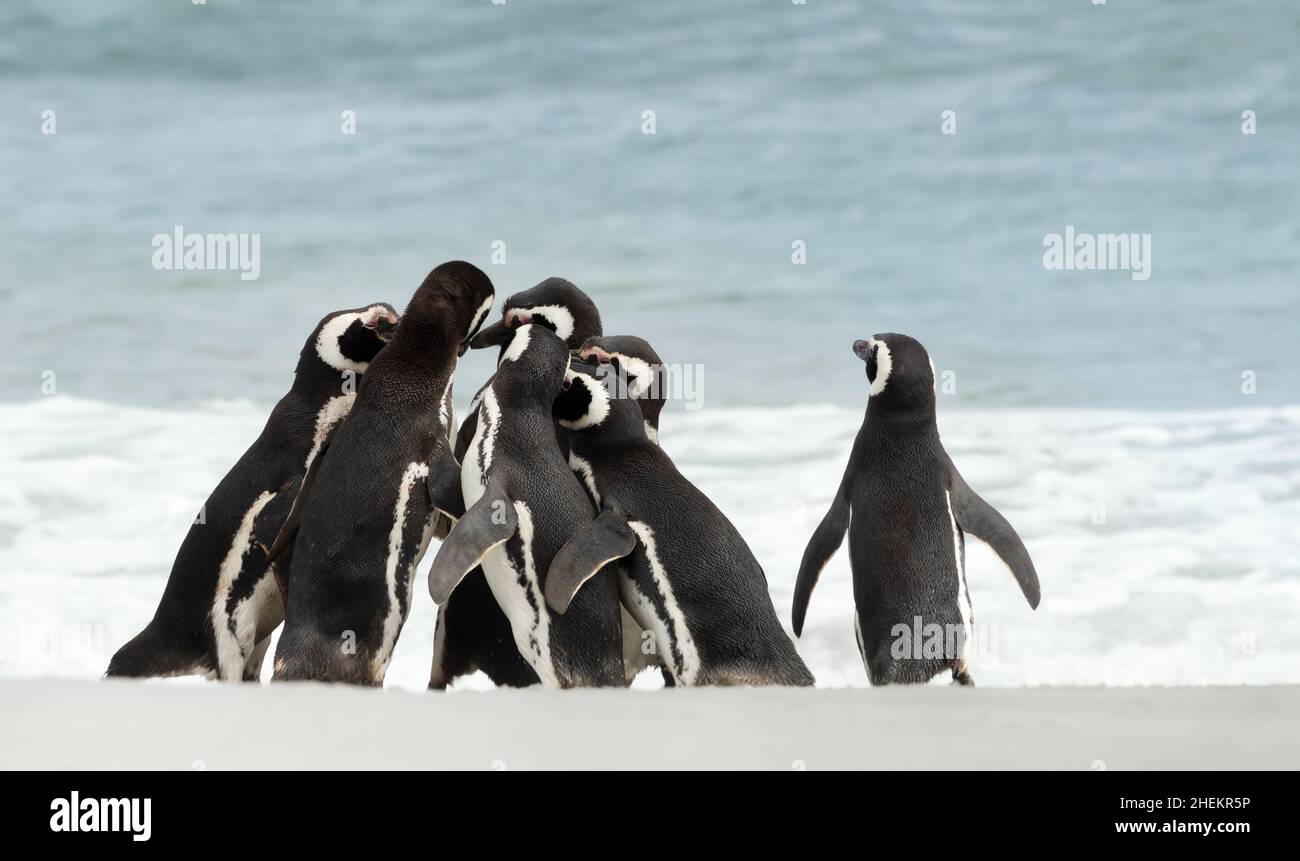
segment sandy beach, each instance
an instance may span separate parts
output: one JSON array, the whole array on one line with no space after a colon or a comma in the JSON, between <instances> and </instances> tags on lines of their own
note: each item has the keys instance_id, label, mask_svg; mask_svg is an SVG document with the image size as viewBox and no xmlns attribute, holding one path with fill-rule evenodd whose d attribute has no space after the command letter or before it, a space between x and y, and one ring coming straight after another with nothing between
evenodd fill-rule
<instances>
[{"instance_id":1,"label":"sandy beach","mask_svg":"<svg viewBox=\"0 0 1300 861\"><path fill-rule=\"evenodd\" d=\"M715 769L816 770L1009 769L1013 770L1300 769L1300 740L1295 719L1300 703L1300 686L1164 688L1090 688L964 689L941 687L835 690L759 689L705 689L646 691L550 691L538 689L441 694L349 689L311 684L286 686L182 685L118 681L0 680L0 767L7 769L497 769Z\"/></svg>"}]
</instances>

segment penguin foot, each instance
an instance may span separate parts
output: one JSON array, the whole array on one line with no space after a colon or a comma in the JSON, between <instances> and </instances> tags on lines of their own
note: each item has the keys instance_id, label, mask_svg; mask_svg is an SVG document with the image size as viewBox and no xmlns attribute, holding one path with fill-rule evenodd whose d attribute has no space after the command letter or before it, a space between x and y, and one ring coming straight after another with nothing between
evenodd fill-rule
<instances>
[{"instance_id":1,"label":"penguin foot","mask_svg":"<svg viewBox=\"0 0 1300 861\"><path fill-rule=\"evenodd\" d=\"M952 685L959 686L975 686L973 678L970 674L964 662L959 662L952 667Z\"/></svg>"}]
</instances>

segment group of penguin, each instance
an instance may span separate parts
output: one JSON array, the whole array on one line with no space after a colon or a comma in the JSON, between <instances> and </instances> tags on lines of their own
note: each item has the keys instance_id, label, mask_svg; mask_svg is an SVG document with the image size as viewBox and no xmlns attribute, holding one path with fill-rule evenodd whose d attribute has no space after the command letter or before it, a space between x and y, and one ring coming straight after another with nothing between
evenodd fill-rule
<instances>
[{"instance_id":1,"label":"group of penguin","mask_svg":"<svg viewBox=\"0 0 1300 861\"><path fill-rule=\"evenodd\" d=\"M149 677L199 674L222 680L257 680L275 628L284 625L273 660L273 679L381 685L412 603L415 572L434 537L440 541L427 581L438 610L429 687L443 690L459 677L481 670L498 686L625 686L642 669L657 664L667 685L814 685L814 679L778 620L763 570L734 525L676 467L657 442L666 392L663 363L645 339L604 335L596 304L571 282L553 277L506 300L500 321L483 327L496 298L488 275L469 263L454 260L431 271L400 316L385 302L331 313L318 323L299 355L293 386L272 411L262 433L214 489L179 549L155 616L110 659L107 676ZM804 554L795 589L792 626L798 636L820 571L849 533L857 643L871 683L922 682L948 670L956 683L972 684L964 649L901 659L892 647L899 621L958 625L966 643L973 624L965 575L964 531L987 541L1012 571L1032 608L1040 601L1037 575L1024 545L1007 521L964 482L941 445L935 424L934 368L919 342L891 333L853 344L867 368L869 403L842 482ZM451 397L456 362L469 348L499 349L497 369L472 400L469 416L457 427Z\"/></svg>"}]
</instances>

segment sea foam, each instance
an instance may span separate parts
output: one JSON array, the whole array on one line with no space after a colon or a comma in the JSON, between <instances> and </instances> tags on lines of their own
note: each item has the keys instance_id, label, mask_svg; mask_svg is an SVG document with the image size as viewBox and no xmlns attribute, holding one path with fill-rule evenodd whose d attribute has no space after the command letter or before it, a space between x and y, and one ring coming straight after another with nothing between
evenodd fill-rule
<instances>
[{"instance_id":1,"label":"sea foam","mask_svg":"<svg viewBox=\"0 0 1300 861\"><path fill-rule=\"evenodd\" d=\"M966 479L1016 526L1036 562L1042 585L1042 605L1032 612L993 552L968 537L967 567L976 627L973 674L979 685L1300 683L1300 570L1296 525L1300 520L1300 406L1189 413L1035 409L942 410L943 440ZM180 541L217 481L260 431L267 407L221 401L185 411L130 407L60 395L0 406L0 676L99 676L112 652L150 620ZM786 408L717 408L665 414L661 441L681 471L713 499L745 536L765 570L778 615L788 627L794 580L803 549L839 481L862 413L832 406L795 406ZM854 641L852 592L847 550L842 549L823 571L798 648L823 687L867 685ZM432 555L422 564L413 607L387 677L390 686L423 690L428 676L435 612L422 584ZM460 687L487 687L480 675Z\"/></svg>"}]
</instances>

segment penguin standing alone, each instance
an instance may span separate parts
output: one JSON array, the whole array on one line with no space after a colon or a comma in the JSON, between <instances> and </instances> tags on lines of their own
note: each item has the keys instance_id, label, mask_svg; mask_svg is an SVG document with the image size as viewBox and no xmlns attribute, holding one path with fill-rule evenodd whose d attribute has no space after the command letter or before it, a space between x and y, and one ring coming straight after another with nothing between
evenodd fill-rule
<instances>
[{"instance_id":1,"label":"penguin standing alone","mask_svg":"<svg viewBox=\"0 0 1300 861\"><path fill-rule=\"evenodd\" d=\"M216 487L181 545L156 614L143 631L117 651L111 659L106 675L143 677L203 674L223 680L256 680L272 633L283 617L282 597L266 553L285 519L302 482L355 400L355 375L362 375L393 333L398 317L391 306L380 303L332 313L321 320L301 351L292 388L275 406L261 434Z\"/></svg>"},{"instance_id":2,"label":"penguin standing alone","mask_svg":"<svg viewBox=\"0 0 1300 861\"><path fill-rule=\"evenodd\" d=\"M935 371L923 345L906 335L880 334L854 343L853 350L865 363L869 387L868 406L844 475L830 509L807 545L798 575L793 602L793 625L796 635L801 634L811 593L821 572L848 532L855 601L855 635L871 684L923 683L944 670L951 670L954 682L973 685L967 662L967 646L972 634L973 618L965 574L964 531L988 542L1013 574L1032 609L1040 600L1039 580L1027 550L1010 524L965 483L942 446L935 421ZM925 645L918 655L912 644L924 641Z\"/></svg>"},{"instance_id":3,"label":"penguin standing alone","mask_svg":"<svg viewBox=\"0 0 1300 861\"><path fill-rule=\"evenodd\" d=\"M455 364L491 308L494 290L486 274L469 263L456 261L437 266L415 292L387 348L372 364L359 387L352 412L318 462L271 553L297 531L289 570L285 628L275 650L275 680L315 680L380 685L409 610L414 572L428 545L437 511L457 518L463 512L459 490L460 470L451 452L451 391Z\"/></svg>"}]
</instances>

